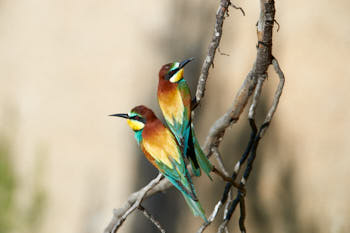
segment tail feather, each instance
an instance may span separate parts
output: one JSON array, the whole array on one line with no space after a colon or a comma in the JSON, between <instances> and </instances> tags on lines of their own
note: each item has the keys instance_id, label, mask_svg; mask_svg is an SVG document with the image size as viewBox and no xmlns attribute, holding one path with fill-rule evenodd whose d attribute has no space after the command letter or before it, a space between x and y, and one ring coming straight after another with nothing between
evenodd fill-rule
<instances>
[{"instance_id":1,"label":"tail feather","mask_svg":"<svg viewBox=\"0 0 350 233\"><path fill-rule=\"evenodd\" d=\"M204 153L201 148L198 142L194 133L193 126L191 128L192 134L192 138L193 140L196 157L197 160L201 169L205 172L208 177L212 180L212 179L210 175L211 170L212 172L213 166Z\"/></svg>"},{"instance_id":2,"label":"tail feather","mask_svg":"<svg viewBox=\"0 0 350 233\"><path fill-rule=\"evenodd\" d=\"M190 159L190 161L192 169L194 175L198 177L199 176L201 175L201 171L199 165L197 168L196 165L195 166L194 161Z\"/></svg>"},{"instance_id":3,"label":"tail feather","mask_svg":"<svg viewBox=\"0 0 350 233\"><path fill-rule=\"evenodd\" d=\"M195 216L199 216L206 222L208 222L207 217L206 219L205 213L199 201L195 201L188 197L184 194L183 195L185 200L192 211L194 215Z\"/></svg>"},{"instance_id":4,"label":"tail feather","mask_svg":"<svg viewBox=\"0 0 350 233\"><path fill-rule=\"evenodd\" d=\"M185 153L189 161L190 161L193 173L197 177L201 175L200 165L199 164L196 157L195 146L192 137L192 131L191 127L188 127L188 132L185 138L185 145L187 149L188 150L184 150Z\"/></svg>"}]
</instances>

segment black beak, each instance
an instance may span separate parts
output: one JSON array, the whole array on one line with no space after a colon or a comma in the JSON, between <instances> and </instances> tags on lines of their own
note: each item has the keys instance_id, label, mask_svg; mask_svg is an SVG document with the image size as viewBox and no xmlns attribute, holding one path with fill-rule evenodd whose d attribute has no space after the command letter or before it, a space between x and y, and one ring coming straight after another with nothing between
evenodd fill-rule
<instances>
[{"instance_id":1,"label":"black beak","mask_svg":"<svg viewBox=\"0 0 350 233\"><path fill-rule=\"evenodd\" d=\"M113 114L108 116L114 116L128 119L130 118L128 114L118 113L120 114Z\"/></svg>"},{"instance_id":2,"label":"black beak","mask_svg":"<svg viewBox=\"0 0 350 233\"><path fill-rule=\"evenodd\" d=\"M186 65L193 60L194 60L194 58L191 58L187 59L181 62L178 68L179 69L181 69Z\"/></svg>"}]
</instances>

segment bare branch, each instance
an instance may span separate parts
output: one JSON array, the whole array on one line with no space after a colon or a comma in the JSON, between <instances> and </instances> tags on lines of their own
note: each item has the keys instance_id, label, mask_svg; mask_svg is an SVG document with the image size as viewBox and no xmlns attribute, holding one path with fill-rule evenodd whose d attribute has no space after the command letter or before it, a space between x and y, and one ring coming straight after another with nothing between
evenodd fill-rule
<instances>
[{"instance_id":1,"label":"bare branch","mask_svg":"<svg viewBox=\"0 0 350 233\"><path fill-rule=\"evenodd\" d=\"M263 134L269 126L273 116L276 110L283 88L285 79L283 74L276 59L273 57L272 63L274 66L276 73L279 75L280 81L276 89L273 102L271 107L265 118L264 122L260 128L258 133L255 138L251 151L251 156L249 156L248 163L242 178L241 181L241 185L245 186L251 171L256 155L257 148L260 140L263 136ZM243 233L247 232L244 225L245 215L246 215L245 208L245 204L244 197L238 193L235 200L231 206L229 212L225 216L225 220L223 224L225 225L230 219L232 214L237 206L238 202L234 202L239 199L241 214L239 221L240 230ZM256 129L254 119L256 106L258 102L258 99L260 95L262 84L266 77L260 77L258 82L248 116L251 123L253 133ZM248 144L248 148L250 147Z\"/></svg>"},{"instance_id":2,"label":"bare branch","mask_svg":"<svg viewBox=\"0 0 350 233\"><path fill-rule=\"evenodd\" d=\"M222 206L223 205L221 201L219 201L215 206L213 211L209 217L208 220L208 222L205 222L202 224L197 232L197 233L201 233L204 232L205 229L213 222Z\"/></svg>"},{"instance_id":3,"label":"bare branch","mask_svg":"<svg viewBox=\"0 0 350 233\"><path fill-rule=\"evenodd\" d=\"M218 147L224 135L226 130L229 126L237 121L243 110L256 85L256 81L251 71L246 78L243 84L237 94L234 100L233 104L226 113L215 122L210 129L207 137L205 143L204 148L207 153L214 147Z\"/></svg>"},{"instance_id":4,"label":"bare branch","mask_svg":"<svg viewBox=\"0 0 350 233\"><path fill-rule=\"evenodd\" d=\"M225 168L224 165L221 155L218 149L219 148L214 147L212 151L213 151L214 156L218 163L222 173L226 176L229 177L229 174Z\"/></svg>"},{"instance_id":5,"label":"bare branch","mask_svg":"<svg viewBox=\"0 0 350 233\"><path fill-rule=\"evenodd\" d=\"M252 69L248 74L243 84L238 92L230 109L221 117L217 120L211 128L205 144L205 149L208 153L215 145L217 147L225 133L226 129L232 124L238 121L239 118L246 105L248 100L255 88L259 76L265 74L269 65L271 64L272 58L271 52L272 42L272 30L274 22L274 16L275 12L273 0L265 0L265 1L261 0L261 6L260 17L258 23L258 44L257 56Z\"/></svg>"},{"instance_id":6,"label":"bare branch","mask_svg":"<svg viewBox=\"0 0 350 233\"><path fill-rule=\"evenodd\" d=\"M227 200L225 206L224 213L224 215L225 217L229 209L230 205L231 205L233 200L232 199L232 190L230 189L227 196ZM222 203L222 200L221 201Z\"/></svg>"},{"instance_id":7,"label":"bare branch","mask_svg":"<svg viewBox=\"0 0 350 233\"><path fill-rule=\"evenodd\" d=\"M213 172L219 176L225 181L230 183L231 185L235 187L239 190L244 193L246 192L244 187L242 187L238 184L230 177L225 175L221 172L219 170L218 171L214 165L212 171Z\"/></svg>"},{"instance_id":8,"label":"bare branch","mask_svg":"<svg viewBox=\"0 0 350 233\"><path fill-rule=\"evenodd\" d=\"M244 223L246 215L245 200L243 196L240 196L240 212L239 225L241 232L242 233L246 233L246 229Z\"/></svg>"},{"instance_id":9,"label":"bare branch","mask_svg":"<svg viewBox=\"0 0 350 233\"><path fill-rule=\"evenodd\" d=\"M274 21L277 25L277 31L278 33L280 29L280 25L277 20L274 20Z\"/></svg>"},{"instance_id":10,"label":"bare branch","mask_svg":"<svg viewBox=\"0 0 350 233\"><path fill-rule=\"evenodd\" d=\"M256 61L251 72L248 74L248 78L251 74L257 82L256 88L248 116L252 129L252 135L256 133L255 119L255 112L260 95L263 83L266 78L267 67L273 62L274 67L280 78L280 82L276 91L272 106L267 114L264 122L260 128L258 133L252 142L252 136L247 148L240 161L236 164L232 178L236 178L239 171L240 167L245 160L248 154L251 153L248 159L246 168L240 183L244 187L250 174L256 155L258 144L264 133L268 127L270 122L277 107L280 96L281 95L284 82L284 76L276 60L272 56L271 52L272 44L272 27L273 29L275 11L274 6L274 0L261 0L261 6L260 17L257 25L258 29L258 49ZM246 214L244 197L239 191L235 199L232 203L227 213L223 222L218 229L218 232L222 232L225 228L233 213L238 203L240 203L241 217L240 215L239 224L241 232L245 233L246 231L244 224ZM226 192L231 186L227 184L224 191L223 201ZM225 131L225 128L220 133L222 138ZM236 119L232 118L232 122Z\"/></svg>"},{"instance_id":11,"label":"bare branch","mask_svg":"<svg viewBox=\"0 0 350 233\"><path fill-rule=\"evenodd\" d=\"M259 98L260 97L263 83L266 77L266 75L262 76L262 74L258 79L258 81L254 94L252 101L252 103L249 109L248 118L249 119L255 119L255 112Z\"/></svg>"},{"instance_id":12,"label":"bare branch","mask_svg":"<svg viewBox=\"0 0 350 233\"><path fill-rule=\"evenodd\" d=\"M272 63L276 72L278 75L280 80L274 95L274 97L272 105L264 121L264 123L270 123L272 119L278 105L282 92L284 86L285 78L283 73L279 66L278 61L274 58L273 57ZM261 134L264 135L264 134L266 130L265 128Z\"/></svg>"},{"instance_id":13,"label":"bare branch","mask_svg":"<svg viewBox=\"0 0 350 233\"><path fill-rule=\"evenodd\" d=\"M216 16L216 22L214 28L213 36L208 49L208 54L206 57L202 66L201 73L198 82L196 94L196 99L198 103L199 103L204 95L206 82L208 77L210 66L212 66L217 48L218 48L222 35L222 30L225 17L226 12L227 13L230 2L229 0L220 0L220 4L217 11Z\"/></svg>"},{"instance_id":14,"label":"bare branch","mask_svg":"<svg viewBox=\"0 0 350 233\"><path fill-rule=\"evenodd\" d=\"M230 54L222 52L219 46L217 49L217 51L218 51L220 55L226 56L230 56Z\"/></svg>"},{"instance_id":15,"label":"bare branch","mask_svg":"<svg viewBox=\"0 0 350 233\"><path fill-rule=\"evenodd\" d=\"M237 6L231 3L230 5L235 9L240 10L243 15L244 17L245 15L245 13L242 7Z\"/></svg>"},{"instance_id":16,"label":"bare branch","mask_svg":"<svg viewBox=\"0 0 350 233\"><path fill-rule=\"evenodd\" d=\"M226 232L228 220L224 220L220 225L218 229L218 233L223 233L225 230Z\"/></svg>"},{"instance_id":17,"label":"bare branch","mask_svg":"<svg viewBox=\"0 0 350 233\"><path fill-rule=\"evenodd\" d=\"M129 214L133 212L140 204L144 198L155 193L165 189L169 187L168 182L159 183L164 177L163 175L159 173L157 177L154 179L147 185L138 191L130 195L126 203L124 203L123 207L114 210L113 218L112 219L107 227L104 231L104 233L115 233L125 220Z\"/></svg>"},{"instance_id":18,"label":"bare branch","mask_svg":"<svg viewBox=\"0 0 350 233\"><path fill-rule=\"evenodd\" d=\"M143 213L145 217L149 219L159 230L161 233L165 233L166 232L159 222L160 221L158 221L141 205L139 205L138 209Z\"/></svg>"}]
</instances>

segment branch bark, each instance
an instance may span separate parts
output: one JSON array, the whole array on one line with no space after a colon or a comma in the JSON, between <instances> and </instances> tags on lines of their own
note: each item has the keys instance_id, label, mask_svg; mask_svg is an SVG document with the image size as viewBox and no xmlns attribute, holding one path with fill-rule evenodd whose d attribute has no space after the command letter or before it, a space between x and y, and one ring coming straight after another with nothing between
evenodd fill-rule
<instances>
[{"instance_id":1,"label":"branch bark","mask_svg":"<svg viewBox=\"0 0 350 233\"><path fill-rule=\"evenodd\" d=\"M208 49L208 53L203 63L200 75L198 82L196 94L196 100L198 104L204 96L206 83L209 73L210 66L213 66L214 56L215 58L216 50L218 49L221 39L223 30L222 30L225 17L228 11L228 8L231 4L229 0L221 0L216 15L216 22L214 28L213 36Z\"/></svg>"}]
</instances>

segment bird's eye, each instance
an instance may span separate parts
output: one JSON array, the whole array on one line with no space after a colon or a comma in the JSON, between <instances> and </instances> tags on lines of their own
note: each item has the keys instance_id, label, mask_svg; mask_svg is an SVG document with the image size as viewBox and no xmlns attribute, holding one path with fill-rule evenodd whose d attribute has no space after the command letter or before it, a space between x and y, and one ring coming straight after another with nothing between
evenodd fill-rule
<instances>
[{"instance_id":1,"label":"bird's eye","mask_svg":"<svg viewBox=\"0 0 350 233\"><path fill-rule=\"evenodd\" d=\"M145 118L141 117L136 115L137 116L133 116L132 119L140 122L145 123L146 122Z\"/></svg>"},{"instance_id":2,"label":"bird's eye","mask_svg":"<svg viewBox=\"0 0 350 233\"><path fill-rule=\"evenodd\" d=\"M169 72L169 77L172 77L176 72L177 74L178 69L175 69Z\"/></svg>"}]
</instances>

